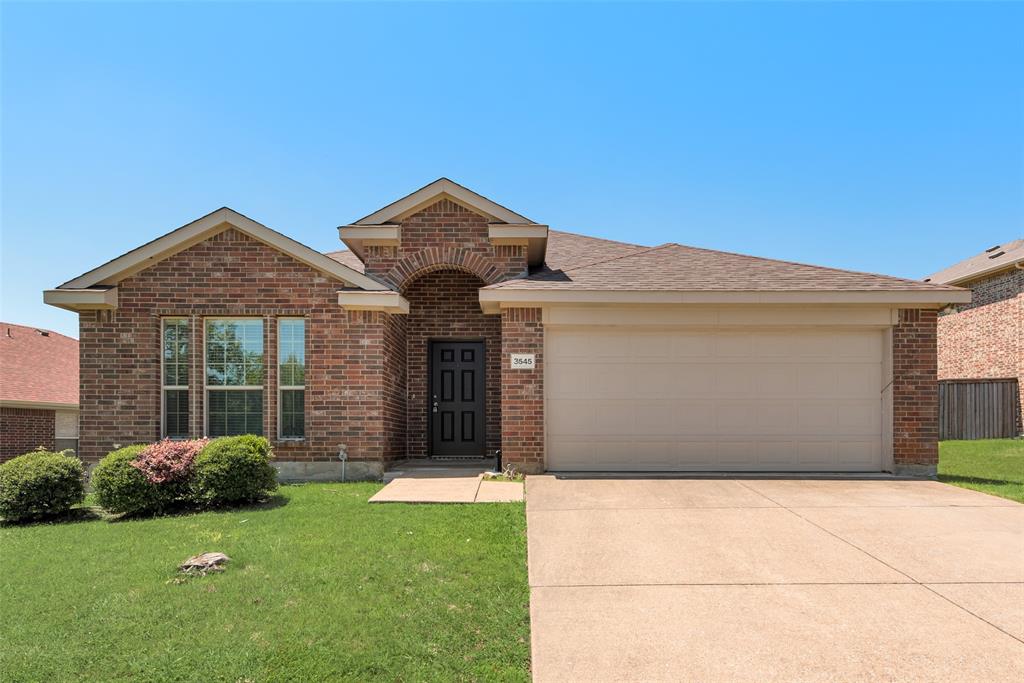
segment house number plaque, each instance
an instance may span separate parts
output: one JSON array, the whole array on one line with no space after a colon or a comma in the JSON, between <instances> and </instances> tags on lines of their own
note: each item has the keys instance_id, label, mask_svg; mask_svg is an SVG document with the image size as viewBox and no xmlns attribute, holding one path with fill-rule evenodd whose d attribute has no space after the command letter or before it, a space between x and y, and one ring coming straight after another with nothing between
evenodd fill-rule
<instances>
[{"instance_id":1,"label":"house number plaque","mask_svg":"<svg viewBox=\"0 0 1024 683\"><path fill-rule=\"evenodd\" d=\"M510 354L510 364L512 369L535 369L535 354Z\"/></svg>"}]
</instances>

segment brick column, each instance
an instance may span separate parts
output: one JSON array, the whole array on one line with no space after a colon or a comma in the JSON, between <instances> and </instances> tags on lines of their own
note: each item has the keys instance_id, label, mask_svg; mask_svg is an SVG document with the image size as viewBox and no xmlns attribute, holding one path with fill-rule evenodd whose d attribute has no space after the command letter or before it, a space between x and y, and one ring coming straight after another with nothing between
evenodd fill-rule
<instances>
[{"instance_id":1,"label":"brick column","mask_svg":"<svg viewBox=\"0 0 1024 683\"><path fill-rule=\"evenodd\" d=\"M935 476L938 460L938 392L937 369L937 311L924 309L901 309L899 313L899 325L893 328L893 441L894 471L899 474Z\"/></svg>"},{"instance_id":2,"label":"brick column","mask_svg":"<svg viewBox=\"0 0 1024 683\"><path fill-rule=\"evenodd\" d=\"M542 322L542 310L538 308L514 308L502 310L501 406L502 448L504 462L515 465L520 471L527 473L538 473L544 470L544 425L543 350L544 332ZM513 369L510 364L510 356L512 354L535 354L535 367L531 369Z\"/></svg>"}]
</instances>

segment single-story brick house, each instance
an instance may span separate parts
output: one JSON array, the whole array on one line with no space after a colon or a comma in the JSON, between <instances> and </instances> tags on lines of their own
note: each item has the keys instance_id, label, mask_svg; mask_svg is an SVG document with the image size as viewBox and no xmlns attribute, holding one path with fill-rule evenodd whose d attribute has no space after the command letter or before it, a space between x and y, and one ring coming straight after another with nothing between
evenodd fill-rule
<instances>
[{"instance_id":1,"label":"single-story brick house","mask_svg":"<svg viewBox=\"0 0 1024 683\"><path fill-rule=\"evenodd\" d=\"M42 447L52 450L78 449L79 348L77 340L50 330L0 322L0 462Z\"/></svg>"},{"instance_id":2,"label":"single-story brick house","mask_svg":"<svg viewBox=\"0 0 1024 683\"><path fill-rule=\"evenodd\" d=\"M889 471L934 474L937 459L936 316L942 305L969 302L970 292L959 288L667 244L650 247L555 231L449 180L442 178L338 230L346 251L320 253L224 207L45 293L47 303L80 312L82 456L93 461L119 444L175 437L257 432L271 437L285 478L337 476L344 451L350 476L375 476L398 459L502 456L525 471Z\"/></svg>"},{"instance_id":3,"label":"single-story brick house","mask_svg":"<svg viewBox=\"0 0 1024 683\"><path fill-rule=\"evenodd\" d=\"M940 382L982 384L999 383L1016 389L1015 432L1019 434L1024 425L1021 407L1024 403L1024 239L1017 239L988 249L929 276L925 282L958 286L972 290L972 301L954 303L940 311L938 321L938 375Z\"/></svg>"}]
</instances>

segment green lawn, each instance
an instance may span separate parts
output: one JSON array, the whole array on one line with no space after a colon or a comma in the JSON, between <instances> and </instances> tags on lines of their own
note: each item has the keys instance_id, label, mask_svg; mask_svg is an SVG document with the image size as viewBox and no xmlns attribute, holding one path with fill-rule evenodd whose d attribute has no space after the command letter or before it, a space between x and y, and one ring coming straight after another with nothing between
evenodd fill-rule
<instances>
[{"instance_id":1,"label":"green lawn","mask_svg":"<svg viewBox=\"0 0 1024 683\"><path fill-rule=\"evenodd\" d=\"M993 494L1024 503L1024 439L994 439L992 440L950 441L940 442L940 453L938 469L938 477L940 481Z\"/></svg>"},{"instance_id":2,"label":"green lawn","mask_svg":"<svg viewBox=\"0 0 1024 683\"><path fill-rule=\"evenodd\" d=\"M283 487L271 505L243 510L121 522L98 521L0 528L0 678L5 681L108 681L525 680L529 680L529 625L523 504L441 505L367 505L366 500L381 486L374 484L315 484ZM177 581L176 565L201 551L223 551L233 559L224 573Z\"/></svg>"}]
</instances>

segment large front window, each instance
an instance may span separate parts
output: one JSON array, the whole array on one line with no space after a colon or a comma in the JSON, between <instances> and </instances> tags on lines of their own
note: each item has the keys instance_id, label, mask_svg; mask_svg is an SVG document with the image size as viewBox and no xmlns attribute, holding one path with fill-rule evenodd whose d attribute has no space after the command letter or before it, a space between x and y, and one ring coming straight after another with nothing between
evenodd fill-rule
<instances>
[{"instance_id":1,"label":"large front window","mask_svg":"<svg viewBox=\"0 0 1024 683\"><path fill-rule=\"evenodd\" d=\"M281 439L304 439L305 351L305 319L279 319L278 350L279 371L278 376L279 398L279 434Z\"/></svg>"},{"instance_id":2,"label":"large front window","mask_svg":"<svg viewBox=\"0 0 1024 683\"><path fill-rule=\"evenodd\" d=\"M205 335L206 361L206 393L207 435L211 437L245 434L263 434L263 398L264 364L263 321L259 319L211 319L206 321Z\"/></svg>"},{"instance_id":3,"label":"large front window","mask_svg":"<svg viewBox=\"0 0 1024 683\"><path fill-rule=\"evenodd\" d=\"M162 321L162 416L163 436L171 438L187 438L189 434L189 385L188 368L190 360L189 328L188 320L181 318L167 318Z\"/></svg>"}]
</instances>

